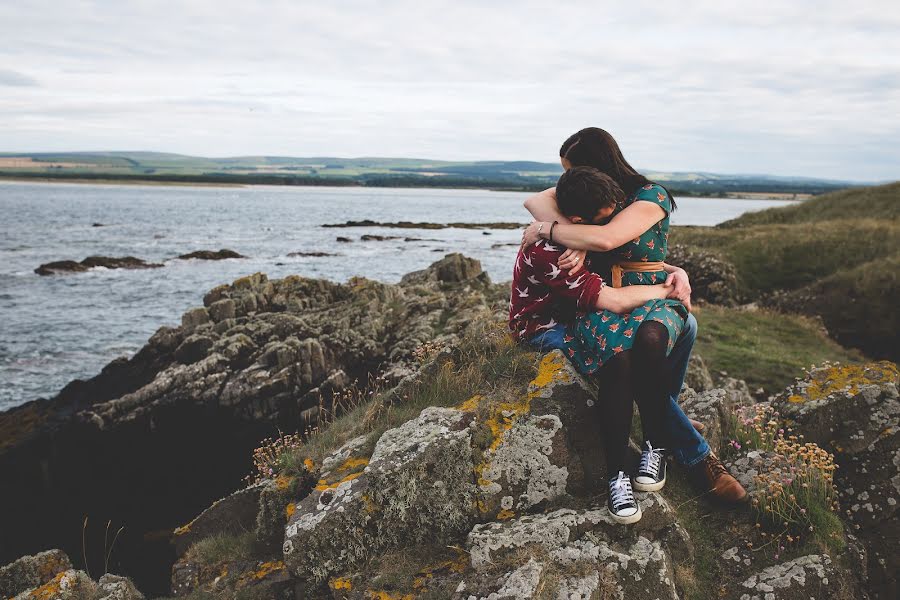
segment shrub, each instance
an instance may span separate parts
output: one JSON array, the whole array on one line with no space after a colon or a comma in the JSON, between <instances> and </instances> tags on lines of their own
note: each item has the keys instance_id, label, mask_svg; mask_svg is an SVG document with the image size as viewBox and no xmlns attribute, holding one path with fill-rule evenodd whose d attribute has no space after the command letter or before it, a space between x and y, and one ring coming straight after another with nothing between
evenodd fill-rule
<instances>
[{"instance_id":1,"label":"shrub","mask_svg":"<svg viewBox=\"0 0 900 600\"><path fill-rule=\"evenodd\" d=\"M798 544L805 539L811 539L834 550L840 549L843 544L843 527L838 515L839 507L833 479L836 467L834 456L815 444L803 441L803 437L782 426L779 414L767 403L738 409L734 420L730 444L732 451L751 448L768 453L771 459L755 477L752 505L762 537L767 540L762 547L772 547L776 558L785 548L785 544Z\"/></svg>"}]
</instances>

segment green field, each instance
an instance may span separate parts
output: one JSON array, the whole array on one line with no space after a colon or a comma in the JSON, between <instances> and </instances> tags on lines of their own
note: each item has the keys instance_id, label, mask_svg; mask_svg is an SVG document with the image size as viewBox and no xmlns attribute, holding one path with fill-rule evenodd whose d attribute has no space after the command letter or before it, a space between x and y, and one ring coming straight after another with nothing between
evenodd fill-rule
<instances>
[{"instance_id":1,"label":"green field","mask_svg":"<svg viewBox=\"0 0 900 600\"><path fill-rule=\"evenodd\" d=\"M785 310L821 317L829 333L842 344L856 347L875 357L896 360L900 357L900 310L897 305L900 291L900 182L887 185L830 193L794 205L748 214L715 227L673 227L671 242L715 253L736 266L741 299L745 302L759 302Z\"/></svg>"},{"instance_id":2,"label":"green field","mask_svg":"<svg viewBox=\"0 0 900 600\"><path fill-rule=\"evenodd\" d=\"M558 162L508 161L465 161L459 162L406 158L363 157L359 158L260 156L213 158L154 152L75 152L71 153L0 153L0 177L39 178L56 180L169 181L184 183L230 183L296 185L346 185L388 187L459 187L518 190L539 190L554 185L562 170ZM682 195L722 195L742 193L815 194L847 187L854 183L789 177L723 175L696 172L676 173L647 171L652 178L666 184L674 193Z\"/></svg>"}]
</instances>

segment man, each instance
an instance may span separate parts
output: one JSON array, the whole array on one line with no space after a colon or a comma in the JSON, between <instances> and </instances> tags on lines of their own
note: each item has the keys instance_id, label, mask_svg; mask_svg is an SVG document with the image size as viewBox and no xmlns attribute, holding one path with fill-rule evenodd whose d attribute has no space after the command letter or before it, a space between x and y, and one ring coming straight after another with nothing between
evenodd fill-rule
<instances>
[{"instance_id":1,"label":"man","mask_svg":"<svg viewBox=\"0 0 900 600\"><path fill-rule=\"evenodd\" d=\"M672 287L664 285L638 285L615 288L607 287L600 276L587 270L575 273L562 271L556 262L567 249L544 239L520 250L515 266L510 305L510 327L515 338L543 350L562 348L567 325L573 323L577 311L606 310L626 314L649 300L666 298ZM729 502L739 502L745 500L746 492L710 450L709 445L678 405L678 399L696 335L696 320L690 315L668 358L671 375L668 387L666 430L670 449L677 462L687 468L692 480L702 489L710 491L714 497ZM556 191L560 208L573 223L599 224L607 220L624 195L613 181L595 169L581 167L564 175ZM635 478L636 488L655 489L652 485L666 479L662 462L662 476ZM566 197L566 189L579 189L578 193ZM626 520L631 507L625 507L622 514ZM594 215L588 221L579 215Z\"/></svg>"}]
</instances>

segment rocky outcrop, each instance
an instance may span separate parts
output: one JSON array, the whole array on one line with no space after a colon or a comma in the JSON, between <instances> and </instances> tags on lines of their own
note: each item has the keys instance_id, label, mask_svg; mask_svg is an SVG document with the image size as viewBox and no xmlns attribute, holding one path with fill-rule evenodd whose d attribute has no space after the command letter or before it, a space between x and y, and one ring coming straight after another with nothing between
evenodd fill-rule
<instances>
[{"instance_id":1,"label":"rocky outcrop","mask_svg":"<svg viewBox=\"0 0 900 600\"><path fill-rule=\"evenodd\" d=\"M885 361L863 365L829 366L815 369L776 398L774 403L782 415L795 421L797 430L807 438L834 453L837 465L836 482L842 506L868 551L870 578L873 590L883 598L895 598L900 591L900 556L897 551L897 541L900 537L900 514L897 509L900 498L900 401L898 397L899 372L896 365Z\"/></svg>"},{"instance_id":2,"label":"rocky outcrop","mask_svg":"<svg viewBox=\"0 0 900 600\"><path fill-rule=\"evenodd\" d=\"M106 573L95 583L85 572L72 569L70 559L61 550L51 550L32 556L26 556L0 569L0 597L17 600L144 600L144 596L137 590L130 579Z\"/></svg>"},{"instance_id":3,"label":"rocky outcrop","mask_svg":"<svg viewBox=\"0 0 900 600\"><path fill-rule=\"evenodd\" d=\"M505 222L473 223L464 223L460 222L448 223L410 222L406 221L394 222L377 222L369 220L363 220L361 221L348 221L344 223L332 224L325 224L321 227L330 228L375 227L413 229L426 229L433 230L451 228L474 229L524 229L528 224Z\"/></svg>"},{"instance_id":4,"label":"rocky outcrop","mask_svg":"<svg viewBox=\"0 0 900 600\"><path fill-rule=\"evenodd\" d=\"M59 541L61 523L81 523L90 506L98 521L127 522L129 531L138 536L143 526L159 528L161 523L182 524L203 507L234 490L251 468L249 458L258 441L275 433L315 426L320 407L331 410L332 395L390 364L394 373L402 373L402 365L414 363L413 350L427 342L453 340L470 322L504 305L509 287L492 284L476 260L452 254L396 285L355 278L344 284L292 276L277 281L256 273L210 290L201 306L185 312L178 327L161 327L133 358L113 361L94 379L70 383L55 399L33 402L0 415L0 470L18 493L0 495L0 513L20 515L0 540L0 561L12 559L37 545L61 545L72 554L81 552L81 533L72 526L70 539ZM170 565L128 553L127 542L119 550L125 564L140 569L155 565L159 572L136 575L140 581L165 577ZM163 539L157 547L161 557L169 553Z\"/></svg>"},{"instance_id":5,"label":"rocky outcrop","mask_svg":"<svg viewBox=\"0 0 900 600\"><path fill-rule=\"evenodd\" d=\"M203 250L180 255L176 258L184 260L192 259L201 260L217 260L232 259L247 258L233 250L225 249L221 249L217 251Z\"/></svg>"},{"instance_id":6,"label":"rocky outcrop","mask_svg":"<svg viewBox=\"0 0 900 600\"><path fill-rule=\"evenodd\" d=\"M690 275L693 300L728 306L735 306L740 302L737 272L735 266L720 256L700 249L677 244L668 245L667 262L685 269Z\"/></svg>"},{"instance_id":7,"label":"rocky outcrop","mask_svg":"<svg viewBox=\"0 0 900 600\"><path fill-rule=\"evenodd\" d=\"M137 269L158 268L164 265L156 263L149 263L141 259L130 256L119 257L90 256L79 262L67 260L45 263L36 268L34 272L42 276L58 274L83 272L100 267L108 269Z\"/></svg>"}]
</instances>

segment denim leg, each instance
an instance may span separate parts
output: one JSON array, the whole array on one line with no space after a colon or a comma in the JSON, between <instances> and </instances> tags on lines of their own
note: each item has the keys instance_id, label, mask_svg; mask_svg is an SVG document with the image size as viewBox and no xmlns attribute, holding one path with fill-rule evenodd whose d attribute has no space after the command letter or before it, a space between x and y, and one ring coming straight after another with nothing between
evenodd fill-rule
<instances>
[{"instance_id":1,"label":"denim leg","mask_svg":"<svg viewBox=\"0 0 900 600\"><path fill-rule=\"evenodd\" d=\"M667 421L667 431L669 439L670 448L677 461L682 465L690 467L700 462L710 454L710 448L704 437L696 431L678 403L680 392L685 378L690 357L697 333L697 323L694 315L688 315L682 332L668 358L670 362L671 384L669 390L669 417Z\"/></svg>"}]
</instances>

